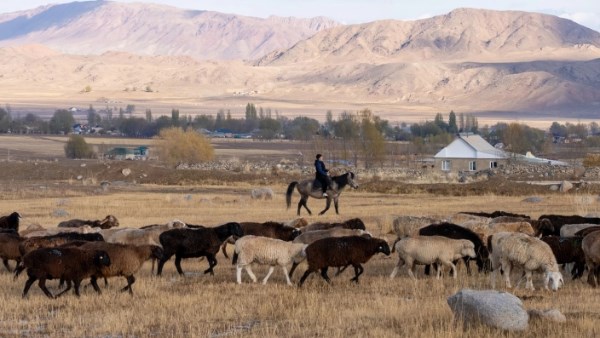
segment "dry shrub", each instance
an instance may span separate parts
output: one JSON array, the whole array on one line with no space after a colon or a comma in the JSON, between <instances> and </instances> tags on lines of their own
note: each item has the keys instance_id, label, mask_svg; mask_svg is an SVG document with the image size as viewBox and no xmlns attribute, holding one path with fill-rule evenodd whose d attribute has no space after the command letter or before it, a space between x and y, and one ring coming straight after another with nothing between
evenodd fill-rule
<instances>
[{"instance_id":1,"label":"dry shrub","mask_svg":"<svg viewBox=\"0 0 600 338\"><path fill-rule=\"evenodd\" d=\"M595 167L600 166L600 154L587 154L583 160L583 166L586 168Z\"/></svg>"},{"instance_id":2,"label":"dry shrub","mask_svg":"<svg viewBox=\"0 0 600 338\"><path fill-rule=\"evenodd\" d=\"M164 161L170 164L186 163L190 164L208 161L214 159L214 150L209 140L193 130L184 131L180 128L174 128L161 129L157 148L160 158Z\"/></svg>"}]
</instances>

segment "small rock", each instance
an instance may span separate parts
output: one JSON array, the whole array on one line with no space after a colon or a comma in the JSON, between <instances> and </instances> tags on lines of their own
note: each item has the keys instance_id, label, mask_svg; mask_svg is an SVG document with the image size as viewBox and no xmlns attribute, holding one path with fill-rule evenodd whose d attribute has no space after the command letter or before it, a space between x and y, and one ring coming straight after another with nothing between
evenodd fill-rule
<instances>
[{"instance_id":1,"label":"small rock","mask_svg":"<svg viewBox=\"0 0 600 338\"><path fill-rule=\"evenodd\" d=\"M83 163L79 166L82 167L86 167L86 165L87 164Z\"/></svg>"},{"instance_id":2,"label":"small rock","mask_svg":"<svg viewBox=\"0 0 600 338\"><path fill-rule=\"evenodd\" d=\"M562 192L567 192L573 188L573 184L571 182L567 181L562 181L560 185L559 191Z\"/></svg>"},{"instance_id":3,"label":"small rock","mask_svg":"<svg viewBox=\"0 0 600 338\"><path fill-rule=\"evenodd\" d=\"M561 313L558 309L554 309L542 310L533 309L528 311L531 320L541 320L547 322L565 323L566 319L565 315Z\"/></svg>"},{"instance_id":4,"label":"small rock","mask_svg":"<svg viewBox=\"0 0 600 338\"><path fill-rule=\"evenodd\" d=\"M479 290L463 289L446 300L454 315L455 319L463 321L465 326L476 324L482 324L503 330L514 331L522 331L527 329L528 325L529 316L523 307L521 300L517 297L509 293L492 290Z\"/></svg>"},{"instance_id":5,"label":"small rock","mask_svg":"<svg viewBox=\"0 0 600 338\"><path fill-rule=\"evenodd\" d=\"M528 203L538 203L542 202L543 199L541 197L533 196L534 197L529 197L522 200L521 202Z\"/></svg>"},{"instance_id":6,"label":"small rock","mask_svg":"<svg viewBox=\"0 0 600 338\"><path fill-rule=\"evenodd\" d=\"M549 188L549 190L553 191L557 191L559 190L559 186L557 185L551 185Z\"/></svg>"},{"instance_id":7,"label":"small rock","mask_svg":"<svg viewBox=\"0 0 600 338\"><path fill-rule=\"evenodd\" d=\"M141 175L145 178L146 178L149 176L145 173L144 173Z\"/></svg>"},{"instance_id":8,"label":"small rock","mask_svg":"<svg viewBox=\"0 0 600 338\"><path fill-rule=\"evenodd\" d=\"M83 178L83 176L82 175L78 175L77 178L77 180L82 180Z\"/></svg>"},{"instance_id":9,"label":"small rock","mask_svg":"<svg viewBox=\"0 0 600 338\"><path fill-rule=\"evenodd\" d=\"M193 197L191 194L189 194L185 196L184 199L184 200L189 201L191 201Z\"/></svg>"},{"instance_id":10,"label":"small rock","mask_svg":"<svg viewBox=\"0 0 600 338\"><path fill-rule=\"evenodd\" d=\"M122 170L121 173L126 177L130 175L131 174L131 170L128 168L126 168Z\"/></svg>"}]
</instances>

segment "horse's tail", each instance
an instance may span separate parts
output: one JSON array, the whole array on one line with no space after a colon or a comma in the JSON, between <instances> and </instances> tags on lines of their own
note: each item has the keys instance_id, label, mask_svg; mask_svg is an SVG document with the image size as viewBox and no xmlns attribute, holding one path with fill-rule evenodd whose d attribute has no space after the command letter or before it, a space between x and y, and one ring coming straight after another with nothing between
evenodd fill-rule
<instances>
[{"instance_id":1,"label":"horse's tail","mask_svg":"<svg viewBox=\"0 0 600 338\"><path fill-rule=\"evenodd\" d=\"M286 194L286 200L287 208L289 209L291 205L291 199L294 188L299 184L297 183L299 182L295 181L289 184Z\"/></svg>"}]
</instances>

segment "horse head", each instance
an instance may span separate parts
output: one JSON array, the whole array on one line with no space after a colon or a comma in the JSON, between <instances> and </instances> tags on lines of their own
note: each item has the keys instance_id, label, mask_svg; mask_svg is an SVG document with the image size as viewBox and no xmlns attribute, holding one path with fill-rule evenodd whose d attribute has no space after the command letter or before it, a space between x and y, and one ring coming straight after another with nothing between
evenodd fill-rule
<instances>
[{"instance_id":1,"label":"horse head","mask_svg":"<svg viewBox=\"0 0 600 338\"><path fill-rule=\"evenodd\" d=\"M346 173L348 183L352 188L356 189L360 186L354 181L355 177L355 174L352 172L350 171Z\"/></svg>"}]
</instances>

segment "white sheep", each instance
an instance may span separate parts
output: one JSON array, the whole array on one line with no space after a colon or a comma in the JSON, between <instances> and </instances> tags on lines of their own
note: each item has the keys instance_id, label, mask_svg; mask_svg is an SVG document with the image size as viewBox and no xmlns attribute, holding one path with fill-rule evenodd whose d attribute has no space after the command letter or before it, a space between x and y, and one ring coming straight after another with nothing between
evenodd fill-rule
<instances>
[{"instance_id":1,"label":"white sheep","mask_svg":"<svg viewBox=\"0 0 600 338\"><path fill-rule=\"evenodd\" d=\"M370 233L364 230L356 229L348 229L335 227L330 229L322 230L308 231L310 232L303 233L294 239L293 242L296 243L310 244L320 239L328 237L333 237L356 236L364 236L373 237Z\"/></svg>"},{"instance_id":2,"label":"white sheep","mask_svg":"<svg viewBox=\"0 0 600 338\"><path fill-rule=\"evenodd\" d=\"M522 233L506 232L500 232L491 236L488 241L488 248L490 252L490 258L492 266L491 281L492 288L495 287L496 274L499 267L503 270L506 286L511 289L510 276L510 272L513 267L519 267L524 270L526 279L526 288L534 290L532 279L532 271L542 271L545 275L544 288L548 290L548 284L552 281L551 289L555 291L563 284L563 279L562 275L559 271L557 262L552 250L548 244L537 238Z\"/></svg>"},{"instance_id":3,"label":"white sheep","mask_svg":"<svg viewBox=\"0 0 600 338\"><path fill-rule=\"evenodd\" d=\"M586 223L582 224L571 224L563 225L560 229L560 236L563 237L571 237L575 235L578 231L591 227L596 226L598 226L598 224L593 224Z\"/></svg>"},{"instance_id":4,"label":"white sheep","mask_svg":"<svg viewBox=\"0 0 600 338\"><path fill-rule=\"evenodd\" d=\"M306 256L304 251L307 245L300 243L293 243L265 237L248 235L240 238L235 243L235 251L232 263L236 265L236 273L237 283L241 285L241 272L244 267L253 282L257 281L256 277L251 269L251 264L255 263L263 265L270 265L269 271L261 283L266 284L271 274L273 273L275 264L281 266L286 278L287 284L291 286L292 284L289 278L286 266L292 262L299 263L304 260Z\"/></svg>"},{"instance_id":5,"label":"white sheep","mask_svg":"<svg viewBox=\"0 0 600 338\"><path fill-rule=\"evenodd\" d=\"M463 239L459 240L440 236L416 236L401 239L395 245L395 250L397 250L399 255L399 261L389 277L394 278L401 267L405 264L408 269L408 273L411 278L416 279L412 271L415 264L427 265L438 263L437 278L441 278L441 265L449 266L452 270L453 278L457 278L456 267L452 262L467 256L474 258L476 257L473 242Z\"/></svg>"}]
</instances>

